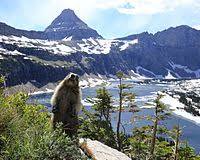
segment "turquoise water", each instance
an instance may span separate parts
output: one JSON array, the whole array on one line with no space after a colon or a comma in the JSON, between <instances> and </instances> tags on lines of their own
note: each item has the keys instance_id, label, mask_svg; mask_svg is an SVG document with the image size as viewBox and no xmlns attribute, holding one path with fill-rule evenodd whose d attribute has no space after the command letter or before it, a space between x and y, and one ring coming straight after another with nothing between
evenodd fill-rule
<instances>
[{"instance_id":1,"label":"turquoise water","mask_svg":"<svg viewBox=\"0 0 200 160\"><path fill-rule=\"evenodd\" d=\"M141 84L130 81L125 82L128 83L133 83L133 88L129 91L136 94L136 98L135 102L138 106L142 106L147 102L152 102L156 97L156 92L158 91L162 91L168 89L174 85L173 82L168 83L164 82L160 83L160 82L143 83ZM183 132L182 139L187 140L192 147L194 147L197 152L199 152L200 150L200 136L199 138L200 130L200 126L182 117L179 117L173 114L169 119L163 122L168 128L172 128L173 126L179 124L183 128ZM143 125L147 123L147 121L134 122L134 123L131 121L133 118L135 114L134 114L130 112L123 112L122 115L122 120L125 127L126 133L131 134L132 132L132 128L135 126L139 126ZM50 109L51 108L50 103L51 94L43 93L45 94L35 95L30 98L30 101L34 101L38 103L42 104L46 106ZM93 88L88 88L82 89L82 99L86 99L88 97L93 98L91 97L95 97L96 93L96 89L100 87L91 87ZM117 82L113 81L111 84L106 87L109 91L113 97L113 98L117 103L118 95ZM136 114L145 115L152 115L153 113L153 109L141 109L141 111ZM114 129L116 125L116 119L117 115L116 113L112 113L112 122ZM88 107L90 106L85 106Z\"/></svg>"}]
</instances>

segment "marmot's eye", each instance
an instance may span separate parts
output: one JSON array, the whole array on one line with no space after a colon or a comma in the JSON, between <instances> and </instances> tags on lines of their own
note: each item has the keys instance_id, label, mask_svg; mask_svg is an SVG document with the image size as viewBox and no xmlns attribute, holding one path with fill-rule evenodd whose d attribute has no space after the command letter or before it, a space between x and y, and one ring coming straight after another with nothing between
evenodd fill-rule
<instances>
[{"instance_id":1,"label":"marmot's eye","mask_svg":"<svg viewBox=\"0 0 200 160\"><path fill-rule=\"evenodd\" d=\"M76 80L79 80L79 76L76 76Z\"/></svg>"}]
</instances>

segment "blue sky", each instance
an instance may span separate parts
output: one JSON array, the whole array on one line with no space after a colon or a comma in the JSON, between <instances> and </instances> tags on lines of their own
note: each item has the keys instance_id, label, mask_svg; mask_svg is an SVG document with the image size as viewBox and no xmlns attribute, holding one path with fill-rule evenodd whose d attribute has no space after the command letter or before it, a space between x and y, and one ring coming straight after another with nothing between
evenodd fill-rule
<instances>
[{"instance_id":1,"label":"blue sky","mask_svg":"<svg viewBox=\"0 0 200 160\"><path fill-rule=\"evenodd\" d=\"M129 0L33 0L0 0L0 21L8 24L17 28L23 29L34 30L44 30L52 21L56 17L60 14L63 9L70 8L74 10L76 14L92 28L96 29L103 37L108 38L112 38L121 37L132 34L140 33L146 31L153 33L158 31L163 30L172 26L184 25L188 25L195 28L200 29L200 0Z\"/></svg>"}]
</instances>

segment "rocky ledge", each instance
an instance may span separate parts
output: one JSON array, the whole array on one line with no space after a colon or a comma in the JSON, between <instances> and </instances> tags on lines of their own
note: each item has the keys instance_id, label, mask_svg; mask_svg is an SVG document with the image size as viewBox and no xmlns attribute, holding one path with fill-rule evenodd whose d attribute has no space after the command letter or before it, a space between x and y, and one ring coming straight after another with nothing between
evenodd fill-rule
<instances>
[{"instance_id":1,"label":"rocky ledge","mask_svg":"<svg viewBox=\"0 0 200 160\"><path fill-rule=\"evenodd\" d=\"M117 150L105 145L98 141L89 139L80 139L80 144L81 148L87 156L88 156L95 160L131 160L131 158L130 158L123 153Z\"/></svg>"}]
</instances>

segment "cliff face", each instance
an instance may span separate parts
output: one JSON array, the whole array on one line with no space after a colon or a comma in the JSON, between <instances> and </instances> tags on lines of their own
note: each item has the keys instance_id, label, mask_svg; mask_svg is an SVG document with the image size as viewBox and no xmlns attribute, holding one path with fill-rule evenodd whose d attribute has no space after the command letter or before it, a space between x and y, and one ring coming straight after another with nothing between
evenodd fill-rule
<instances>
[{"instance_id":1,"label":"cliff face","mask_svg":"<svg viewBox=\"0 0 200 160\"><path fill-rule=\"evenodd\" d=\"M47 35L44 34L44 32L38 31L29 31L18 29L15 28L8 25L4 23L0 22L0 35L10 36L14 35L12 36L17 36L21 37L22 36L32 39L47 39Z\"/></svg>"},{"instance_id":2,"label":"cliff face","mask_svg":"<svg viewBox=\"0 0 200 160\"><path fill-rule=\"evenodd\" d=\"M0 23L0 74L7 76L7 85L15 85L21 83L25 83L29 81L35 81L43 85L47 84L49 82L54 82L63 78L70 72L74 72L80 75L85 73L89 74L104 75L108 77L116 74L116 72L120 70L132 76L138 75L146 77L157 78L200 78L200 31L194 29L188 26L180 26L162 31L155 34L150 34L146 32L112 40L103 39L96 31L88 27L83 21L78 18L72 10L65 10L48 26L44 32L19 30L9 26L4 23Z\"/></svg>"}]
</instances>

